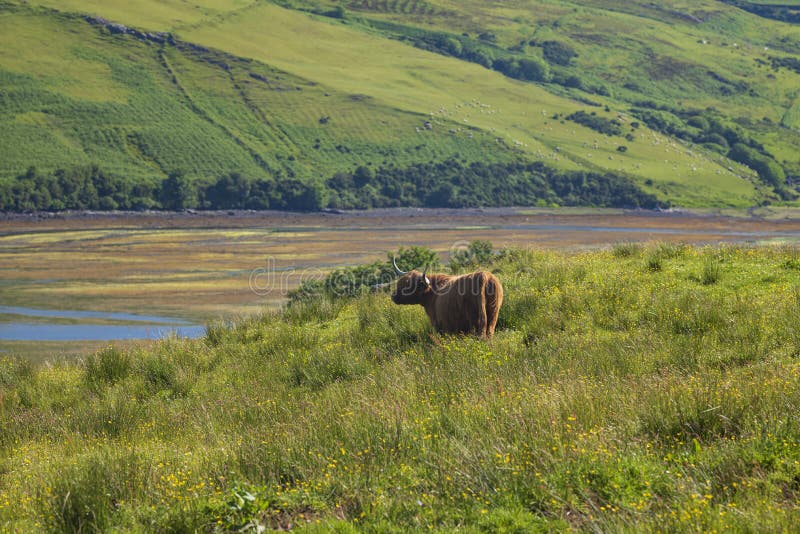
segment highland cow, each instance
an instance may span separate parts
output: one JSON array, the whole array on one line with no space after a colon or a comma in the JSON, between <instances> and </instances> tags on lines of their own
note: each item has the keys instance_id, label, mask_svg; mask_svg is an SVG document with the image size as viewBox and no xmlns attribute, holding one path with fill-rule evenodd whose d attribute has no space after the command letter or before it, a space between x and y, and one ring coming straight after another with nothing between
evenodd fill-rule
<instances>
[{"instance_id":1,"label":"highland cow","mask_svg":"<svg viewBox=\"0 0 800 534\"><path fill-rule=\"evenodd\" d=\"M503 290L500 282L491 272L479 271L458 276L439 274L427 275L427 268L422 272L415 270L408 272L401 271L393 260L395 271L400 277L391 298L394 303L402 305L419 304L423 306L434 328L441 333L474 334L482 338L489 339L493 336L503 298Z\"/></svg>"}]
</instances>

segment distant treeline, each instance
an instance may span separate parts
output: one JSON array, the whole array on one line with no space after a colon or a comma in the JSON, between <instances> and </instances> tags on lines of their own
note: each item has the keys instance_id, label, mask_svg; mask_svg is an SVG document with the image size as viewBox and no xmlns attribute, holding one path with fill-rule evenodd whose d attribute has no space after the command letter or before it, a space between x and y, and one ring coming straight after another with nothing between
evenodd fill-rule
<instances>
[{"instance_id":1,"label":"distant treeline","mask_svg":"<svg viewBox=\"0 0 800 534\"><path fill-rule=\"evenodd\" d=\"M428 207L527 206L582 206L644 208L655 208L665 206L656 197L641 190L627 177L606 173L558 171L538 162L477 163L467 164L452 159L442 162L421 163L405 168L360 166L352 172L340 172L325 181L303 182L292 179L251 178L235 172L223 175L210 183L193 180L179 172L173 172L166 179L134 184L95 165L43 173L32 167L12 180L0 184L0 210L13 212L74 210L211 209L269 209L315 211L328 207L343 209L362 209L376 207L424 206Z\"/></svg>"},{"instance_id":2,"label":"distant treeline","mask_svg":"<svg viewBox=\"0 0 800 534\"><path fill-rule=\"evenodd\" d=\"M566 206L628 207L656 208L664 205L654 196L643 192L629 178L609 173L603 174L583 171L569 172L558 171L540 162L473 163L465 164L457 160L451 159L443 162L416 164L406 168L382 167L373 170L367 167L360 167L353 173L339 173L326 182L331 190L330 205L334 207L357 208L405 206L450 207L561 205Z\"/></svg>"},{"instance_id":3,"label":"distant treeline","mask_svg":"<svg viewBox=\"0 0 800 534\"><path fill-rule=\"evenodd\" d=\"M652 129L681 139L702 145L706 148L717 152L756 171L761 181L771 187L784 199L796 198L796 193L788 187L787 175L792 175L794 170L786 168L777 162L762 144L750 137L735 125L724 123L713 109L703 110L681 110L644 100L631 110L632 114Z\"/></svg>"},{"instance_id":4,"label":"distant treeline","mask_svg":"<svg viewBox=\"0 0 800 534\"><path fill-rule=\"evenodd\" d=\"M736 7L762 17L780 21L798 24L800 23L800 14L796 5L792 5L776 3L775 4L763 3L756 3L746 0L721 0L722 2Z\"/></svg>"},{"instance_id":5,"label":"distant treeline","mask_svg":"<svg viewBox=\"0 0 800 534\"><path fill-rule=\"evenodd\" d=\"M157 187L149 183L133 183L106 172L95 165L65 169L59 169L51 173L41 173L34 167L30 167L26 172L7 182L0 182L0 210L16 212L35 211L88 210L143 209L159 207L155 200Z\"/></svg>"},{"instance_id":6,"label":"distant treeline","mask_svg":"<svg viewBox=\"0 0 800 534\"><path fill-rule=\"evenodd\" d=\"M457 34L415 27L392 22L369 19L368 24L374 27L391 33L394 38L408 42L418 48L478 64L517 80L551 83L603 95L609 95L608 89L600 85L586 85L577 74L569 69L572 59L579 56L572 46L564 42L552 40L538 41L525 39L506 49L497 45L497 36L490 32L483 32L474 37L467 34ZM530 53L529 48L541 48L541 59L537 53Z\"/></svg>"},{"instance_id":7,"label":"distant treeline","mask_svg":"<svg viewBox=\"0 0 800 534\"><path fill-rule=\"evenodd\" d=\"M13 212L79 210L131 210L160 209L177 210L189 208L204 209L255 209L318 210L327 205L327 192L322 184L307 184L294 179L274 180L251 180L238 173L225 174L210 184L191 180L180 172L173 172L165 180L135 183L106 171L95 165L56 170L51 173L43 173L32 167L14 179L0 184L0 210Z\"/></svg>"}]
</instances>

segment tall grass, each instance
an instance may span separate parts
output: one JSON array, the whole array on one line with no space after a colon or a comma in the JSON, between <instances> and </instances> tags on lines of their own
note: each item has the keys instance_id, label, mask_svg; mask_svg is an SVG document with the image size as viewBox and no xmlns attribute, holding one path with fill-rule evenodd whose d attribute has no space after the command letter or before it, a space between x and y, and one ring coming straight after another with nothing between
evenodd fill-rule
<instances>
[{"instance_id":1,"label":"tall grass","mask_svg":"<svg viewBox=\"0 0 800 534\"><path fill-rule=\"evenodd\" d=\"M297 303L287 310L209 328L206 338L193 341L170 339L147 349L106 349L80 360L33 366L11 357L0 358L0 530L53 530L78 532L115 530L204 531L264 528L403 530L424 529L493 531L630 530L791 530L800 517L797 504L800 451L800 367L796 358L800 345L800 271L785 266L795 253L792 249L739 247L703 248L648 245L635 254L511 251L492 265L507 291L495 340L434 335L421 308L394 306L385 295L372 294L350 300ZM711 258L719 262L721 274L713 284L699 279ZM642 257L660 256L661 271L644 268Z\"/></svg>"}]
</instances>

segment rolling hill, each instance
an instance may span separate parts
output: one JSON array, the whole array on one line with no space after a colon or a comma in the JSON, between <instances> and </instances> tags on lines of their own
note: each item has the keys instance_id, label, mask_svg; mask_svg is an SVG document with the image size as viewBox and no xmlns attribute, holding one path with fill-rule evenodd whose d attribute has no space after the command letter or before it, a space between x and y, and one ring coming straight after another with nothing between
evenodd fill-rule
<instances>
[{"instance_id":1,"label":"rolling hill","mask_svg":"<svg viewBox=\"0 0 800 534\"><path fill-rule=\"evenodd\" d=\"M208 0L193 2L141 0L126 2L32 0L0 3L0 182L0 205L16 210L40 206L164 207L364 207L383 205L539 204L725 206L794 201L800 143L800 28L726 2L549 2L534 0L496 4L439 0L264 1Z\"/></svg>"}]
</instances>

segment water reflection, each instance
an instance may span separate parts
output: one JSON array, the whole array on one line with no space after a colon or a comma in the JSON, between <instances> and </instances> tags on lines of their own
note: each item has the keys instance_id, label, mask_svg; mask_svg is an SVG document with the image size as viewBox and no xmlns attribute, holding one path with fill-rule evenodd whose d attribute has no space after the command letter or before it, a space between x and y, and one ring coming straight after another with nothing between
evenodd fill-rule
<instances>
[{"instance_id":1,"label":"water reflection","mask_svg":"<svg viewBox=\"0 0 800 534\"><path fill-rule=\"evenodd\" d=\"M26 308L28 307L4 306L0 306L0 314L10 314L34 317L68 318L72 319L93 318L97 319L170 324L179 325L189 324L185 320L169 317L112 312L42 309Z\"/></svg>"},{"instance_id":2,"label":"water reflection","mask_svg":"<svg viewBox=\"0 0 800 534\"><path fill-rule=\"evenodd\" d=\"M186 337L193 338L203 336L206 327L198 325L177 326L155 325L101 325L83 324L75 325L19 323L13 323L0 323L0 340L13 341L101 341L137 339L159 339L174 334L180 337Z\"/></svg>"},{"instance_id":3,"label":"water reflection","mask_svg":"<svg viewBox=\"0 0 800 534\"><path fill-rule=\"evenodd\" d=\"M65 310L35 309L26 307L0 306L0 314L6 314L42 318L65 319L98 319L130 322L135 324L68 324L30 323L18 321L0 323L0 340L9 341L102 341L140 339L157 339L173 335L192 338L202 336L205 331L205 326L192 324L182 319L167 317L108 312Z\"/></svg>"}]
</instances>

